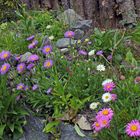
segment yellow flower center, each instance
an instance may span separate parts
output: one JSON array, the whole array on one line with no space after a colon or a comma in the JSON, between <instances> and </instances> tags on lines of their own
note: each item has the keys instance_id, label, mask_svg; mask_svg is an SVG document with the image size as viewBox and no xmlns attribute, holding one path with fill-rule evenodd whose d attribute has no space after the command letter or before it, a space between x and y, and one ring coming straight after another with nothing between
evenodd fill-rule
<instances>
[{"instance_id":1,"label":"yellow flower center","mask_svg":"<svg viewBox=\"0 0 140 140\"><path fill-rule=\"evenodd\" d=\"M23 67L21 64L19 68L22 69Z\"/></svg>"},{"instance_id":2,"label":"yellow flower center","mask_svg":"<svg viewBox=\"0 0 140 140\"><path fill-rule=\"evenodd\" d=\"M22 89L24 87L21 85L20 84L19 89Z\"/></svg>"},{"instance_id":3,"label":"yellow flower center","mask_svg":"<svg viewBox=\"0 0 140 140\"><path fill-rule=\"evenodd\" d=\"M106 122L108 121L104 120L101 122L105 125L108 123Z\"/></svg>"},{"instance_id":4,"label":"yellow flower center","mask_svg":"<svg viewBox=\"0 0 140 140\"><path fill-rule=\"evenodd\" d=\"M96 122L95 125L97 127L101 126L99 124L99 123Z\"/></svg>"},{"instance_id":5,"label":"yellow flower center","mask_svg":"<svg viewBox=\"0 0 140 140\"><path fill-rule=\"evenodd\" d=\"M48 52L50 51L50 48L46 48L45 51Z\"/></svg>"},{"instance_id":6,"label":"yellow flower center","mask_svg":"<svg viewBox=\"0 0 140 140\"><path fill-rule=\"evenodd\" d=\"M9 55L5 53L3 56L5 58Z\"/></svg>"},{"instance_id":7,"label":"yellow flower center","mask_svg":"<svg viewBox=\"0 0 140 140\"><path fill-rule=\"evenodd\" d=\"M3 66L2 69L2 71L5 71L7 67L8 66Z\"/></svg>"},{"instance_id":8,"label":"yellow flower center","mask_svg":"<svg viewBox=\"0 0 140 140\"><path fill-rule=\"evenodd\" d=\"M52 63L48 62L46 64L47 67L51 66L51 64Z\"/></svg>"},{"instance_id":9,"label":"yellow flower center","mask_svg":"<svg viewBox=\"0 0 140 140\"><path fill-rule=\"evenodd\" d=\"M71 32L68 32L68 36L71 36L72 35Z\"/></svg>"},{"instance_id":10,"label":"yellow flower center","mask_svg":"<svg viewBox=\"0 0 140 140\"><path fill-rule=\"evenodd\" d=\"M129 128L133 131L137 131L138 129L139 128L135 125L133 125Z\"/></svg>"},{"instance_id":11,"label":"yellow flower center","mask_svg":"<svg viewBox=\"0 0 140 140\"><path fill-rule=\"evenodd\" d=\"M108 89L112 86L109 85L107 85L107 89Z\"/></svg>"},{"instance_id":12,"label":"yellow flower center","mask_svg":"<svg viewBox=\"0 0 140 140\"><path fill-rule=\"evenodd\" d=\"M110 96L105 96L105 99L108 99L109 97Z\"/></svg>"},{"instance_id":13,"label":"yellow flower center","mask_svg":"<svg viewBox=\"0 0 140 140\"><path fill-rule=\"evenodd\" d=\"M108 115L109 113L110 112L106 109L102 111L103 116L104 115Z\"/></svg>"}]
</instances>

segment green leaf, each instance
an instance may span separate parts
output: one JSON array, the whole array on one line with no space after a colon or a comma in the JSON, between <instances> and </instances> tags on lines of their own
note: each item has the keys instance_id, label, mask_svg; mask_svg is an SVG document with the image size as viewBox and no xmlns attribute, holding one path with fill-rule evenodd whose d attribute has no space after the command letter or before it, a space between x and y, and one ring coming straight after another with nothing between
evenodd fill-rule
<instances>
[{"instance_id":1,"label":"green leaf","mask_svg":"<svg viewBox=\"0 0 140 140\"><path fill-rule=\"evenodd\" d=\"M79 125L74 124L76 125L74 127L78 135L82 137L85 137L85 134L83 134L78 126Z\"/></svg>"},{"instance_id":2,"label":"green leaf","mask_svg":"<svg viewBox=\"0 0 140 140\"><path fill-rule=\"evenodd\" d=\"M14 124L15 123L11 124L8 125L11 131L14 132Z\"/></svg>"},{"instance_id":3,"label":"green leaf","mask_svg":"<svg viewBox=\"0 0 140 140\"><path fill-rule=\"evenodd\" d=\"M58 121L52 121L54 122L49 122L45 127L43 131L47 132L45 133L53 132L55 128L60 122Z\"/></svg>"},{"instance_id":4,"label":"green leaf","mask_svg":"<svg viewBox=\"0 0 140 140\"><path fill-rule=\"evenodd\" d=\"M5 128L7 126L5 125L0 125L0 136L2 136Z\"/></svg>"}]
</instances>

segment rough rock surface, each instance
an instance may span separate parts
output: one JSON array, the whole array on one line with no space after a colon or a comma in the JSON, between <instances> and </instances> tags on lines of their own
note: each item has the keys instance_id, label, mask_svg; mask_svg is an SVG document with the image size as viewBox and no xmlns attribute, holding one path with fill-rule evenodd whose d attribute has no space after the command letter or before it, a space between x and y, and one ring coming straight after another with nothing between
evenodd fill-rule
<instances>
[{"instance_id":1,"label":"rough rock surface","mask_svg":"<svg viewBox=\"0 0 140 140\"><path fill-rule=\"evenodd\" d=\"M58 18L59 20L64 22L65 24L70 26L70 27L74 26L77 21L82 20L83 20L81 16L76 13L73 9L69 9L67 10L66 10L62 13L58 15Z\"/></svg>"},{"instance_id":2,"label":"rough rock surface","mask_svg":"<svg viewBox=\"0 0 140 140\"><path fill-rule=\"evenodd\" d=\"M86 133L85 135L87 136L83 137L80 137L76 132L73 126L69 124L66 124L62 123L60 127L61 131L61 135L60 140L93 140L93 138L88 137Z\"/></svg>"},{"instance_id":3,"label":"rough rock surface","mask_svg":"<svg viewBox=\"0 0 140 140\"><path fill-rule=\"evenodd\" d=\"M77 21L75 25L74 27L73 25L73 29L79 29L86 30L91 28L92 24L92 20L83 20L81 21Z\"/></svg>"},{"instance_id":4,"label":"rough rock surface","mask_svg":"<svg viewBox=\"0 0 140 140\"><path fill-rule=\"evenodd\" d=\"M43 119L36 117L30 116L28 117L27 118L27 124L28 125L24 126L24 134L22 138L19 140L50 140L48 135L42 132L44 127L43 120Z\"/></svg>"},{"instance_id":5,"label":"rough rock surface","mask_svg":"<svg viewBox=\"0 0 140 140\"><path fill-rule=\"evenodd\" d=\"M59 39L56 43L56 46L59 48L66 48L70 45L74 45L76 42L76 40L71 39L71 40L68 38L61 38L63 39Z\"/></svg>"},{"instance_id":6,"label":"rough rock surface","mask_svg":"<svg viewBox=\"0 0 140 140\"><path fill-rule=\"evenodd\" d=\"M77 39L81 39L84 35L84 31L80 30L81 29L77 29L76 28L75 33L74 39L79 40Z\"/></svg>"}]
</instances>

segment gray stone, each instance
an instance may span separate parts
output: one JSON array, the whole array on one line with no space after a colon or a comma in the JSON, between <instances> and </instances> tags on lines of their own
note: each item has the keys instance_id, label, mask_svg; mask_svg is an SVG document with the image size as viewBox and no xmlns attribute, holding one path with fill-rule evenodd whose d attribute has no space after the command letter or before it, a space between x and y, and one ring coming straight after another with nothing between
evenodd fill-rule
<instances>
[{"instance_id":1,"label":"gray stone","mask_svg":"<svg viewBox=\"0 0 140 140\"><path fill-rule=\"evenodd\" d=\"M66 10L57 17L59 20L64 22L64 24L69 25L71 27L75 25L77 21L82 20L83 20L81 16L76 13L73 9L69 9L67 10Z\"/></svg>"},{"instance_id":2,"label":"gray stone","mask_svg":"<svg viewBox=\"0 0 140 140\"><path fill-rule=\"evenodd\" d=\"M73 126L71 125L62 123L60 127L61 131L61 135L60 140L93 140L93 138L91 138L88 136L82 137L77 134Z\"/></svg>"},{"instance_id":3,"label":"gray stone","mask_svg":"<svg viewBox=\"0 0 140 140\"><path fill-rule=\"evenodd\" d=\"M60 51L63 53L66 53L70 50L67 48L62 48Z\"/></svg>"},{"instance_id":4,"label":"gray stone","mask_svg":"<svg viewBox=\"0 0 140 140\"><path fill-rule=\"evenodd\" d=\"M73 29L80 29L84 30L89 29L92 27L92 20L83 20L81 21L77 21L75 25L74 27L73 25Z\"/></svg>"},{"instance_id":5,"label":"gray stone","mask_svg":"<svg viewBox=\"0 0 140 140\"><path fill-rule=\"evenodd\" d=\"M43 119L36 117L30 116L28 117L27 118L27 125L24 126L24 136L19 140L49 140L49 136L46 134L42 132L44 127Z\"/></svg>"},{"instance_id":6,"label":"gray stone","mask_svg":"<svg viewBox=\"0 0 140 140\"><path fill-rule=\"evenodd\" d=\"M22 55L20 61L23 62L27 61L29 56L33 53L27 52L26 53Z\"/></svg>"},{"instance_id":7,"label":"gray stone","mask_svg":"<svg viewBox=\"0 0 140 140\"><path fill-rule=\"evenodd\" d=\"M74 39L79 40L77 39L81 39L84 35L84 31L79 29L77 29L76 28L75 33Z\"/></svg>"},{"instance_id":8,"label":"gray stone","mask_svg":"<svg viewBox=\"0 0 140 140\"><path fill-rule=\"evenodd\" d=\"M59 39L56 43L56 46L59 48L66 48L70 45L74 45L76 42L77 41L72 39L66 38L61 38L63 39Z\"/></svg>"}]
</instances>

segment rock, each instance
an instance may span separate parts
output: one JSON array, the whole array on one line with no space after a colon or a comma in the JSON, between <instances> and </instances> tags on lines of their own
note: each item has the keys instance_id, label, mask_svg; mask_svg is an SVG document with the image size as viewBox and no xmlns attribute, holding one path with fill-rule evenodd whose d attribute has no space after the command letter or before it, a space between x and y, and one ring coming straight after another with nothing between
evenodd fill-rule
<instances>
[{"instance_id":1,"label":"rock","mask_svg":"<svg viewBox=\"0 0 140 140\"><path fill-rule=\"evenodd\" d=\"M74 39L79 40L77 39L81 39L84 35L84 31L80 30L81 29L77 29L76 28L75 33Z\"/></svg>"},{"instance_id":2,"label":"rock","mask_svg":"<svg viewBox=\"0 0 140 140\"><path fill-rule=\"evenodd\" d=\"M69 25L71 27L75 25L77 21L82 20L83 20L81 16L76 13L73 9L67 9L69 10L65 10L62 14L58 15L58 17L57 17L59 20L64 22L64 24Z\"/></svg>"},{"instance_id":3,"label":"rock","mask_svg":"<svg viewBox=\"0 0 140 140\"><path fill-rule=\"evenodd\" d=\"M23 62L27 61L29 56L33 53L27 52L26 53L22 55L20 61Z\"/></svg>"},{"instance_id":4,"label":"rock","mask_svg":"<svg viewBox=\"0 0 140 140\"><path fill-rule=\"evenodd\" d=\"M92 130L91 126L86 117L82 115L77 121L76 123L77 123L82 130Z\"/></svg>"},{"instance_id":5,"label":"rock","mask_svg":"<svg viewBox=\"0 0 140 140\"><path fill-rule=\"evenodd\" d=\"M62 48L60 51L63 53L66 53L70 50L67 48Z\"/></svg>"},{"instance_id":6,"label":"rock","mask_svg":"<svg viewBox=\"0 0 140 140\"><path fill-rule=\"evenodd\" d=\"M28 117L27 118L27 125L24 126L24 136L19 140L49 140L49 136L46 134L42 132L44 127L43 119L41 118L30 116Z\"/></svg>"},{"instance_id":7,"label":"rock","mask_svg":"<svg viewBox=\"0 0 140 140\"><path fill-rule=\"evenodd\" d=\"M76 133L76 132L73 126L71 125L62 123L60 126L61 134L60 140L93 140L93 138L87 137L89 136L81 137Z\"/></svg>"},{"instance_id":8,"label":"rock","mask_svg":"<svg viewBox=\"0 0 140 140\"><path fill-rule=\"evenodd\" d=\"M74 45L76 42L77 41L72 39L66 38L61 38L63 39L59 39L56 43L56 46L59 48L66 48L70 45Z\"/></svg>"},{"instance_id":9,"label":"rock","mask_svg":"<svg viewBox=\"0 0 140 140\"><path fill-rule=\"evenodd\" d=\"M73 29L79 29L86 30L91 28L92 24L92 20L83 20L81 21L77 21L75 25L74 27L73 25Z\"/></svg>"}]
</instances>

